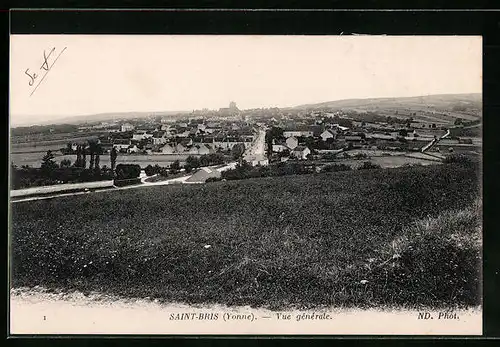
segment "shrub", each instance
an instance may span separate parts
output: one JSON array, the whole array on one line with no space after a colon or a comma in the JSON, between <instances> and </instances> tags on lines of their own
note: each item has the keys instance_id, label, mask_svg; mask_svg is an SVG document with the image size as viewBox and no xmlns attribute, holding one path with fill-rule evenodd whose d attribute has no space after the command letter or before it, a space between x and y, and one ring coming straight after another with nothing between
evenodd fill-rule
<instances>
[{"instance_id":1,"label":"shrub","mask_svg":"<svg viewBox=\"0 0 500 347\"><path fill-rule=\"evenodd\" d=\"M117 180L131 179L139 177L141 170L140 166L135 164L118 164L115 171Z\"/></svg>"},{"instance_id":2,"label":"shrub","mask_svg":"<svg viewBox=\"0 0 500 347\"><path fill-rule=\"evenodd\" d=\"M469 166L472 165L472 160L468 157L464 155L460 154L452 154L447 156L443 159L444 164L445 163L456 163L461 165L465 165Z\"/></svg>"},{"instance_id":3,"label":"shrub","mask_svg":"<svg viewBox=\"0 0 500 347\"><path fill-rule=\"evenodd\" d=\"M147 176L151 176L157 173L155 169L152 165L147 165L145 169L145 172Z\"/></svg>"}]
</instances>

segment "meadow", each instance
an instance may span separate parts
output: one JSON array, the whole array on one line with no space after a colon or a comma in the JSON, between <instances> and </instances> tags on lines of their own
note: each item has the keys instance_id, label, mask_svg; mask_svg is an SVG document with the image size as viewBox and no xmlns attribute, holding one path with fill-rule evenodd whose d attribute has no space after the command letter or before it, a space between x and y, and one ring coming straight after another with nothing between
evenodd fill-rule
<instances>
[{"instance_id":1,"label":"meadow","mask_svg":"<svg viewBox=\"0 0 500 347\"><path fill-rule=\"evenodd\" d=\"M275 177L209 183L202 185L172 185L98 193L40 201L13 203L11 207L11 284L13 288L41 286L53 291L101 292L131 298L149 298L167 302L212 303L266 307L276 309L288 307L305 308L323 306L348 307L395 307L399 308L473 306L480 304L481 229L479 190L480 175L475 165L449 164Z\"/></svg>"}]
</instances>

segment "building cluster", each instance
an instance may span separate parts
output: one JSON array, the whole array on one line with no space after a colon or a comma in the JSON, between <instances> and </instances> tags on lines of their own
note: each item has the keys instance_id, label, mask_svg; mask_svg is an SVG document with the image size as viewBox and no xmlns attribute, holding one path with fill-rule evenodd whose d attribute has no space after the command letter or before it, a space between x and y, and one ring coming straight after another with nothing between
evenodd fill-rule
<instances>
[{"instance_id":1,"label":"building cluster","mask_svg":"<svg viewBox=\"0 0 500 347\"><path fill-rule=\"evenodd\" d=\"M307 159L312 153L329 153L348 148L357 148L391 150L419 150L437 136L444 134L442 128L434 124L422 122L406 122L389 124L385 122L370 122L358 121L340 113L312 113L304 115L300 115L292 121L286 118L281 120L271 119L269 125L283 129L282 135L272 139L272 152L283 160L292 157L299 159Z\"/></svg>"},{"instance_id":2,"label":"building cluster","mask_svg":"<svg viewBox=\"0 0 500 347\"><path fill-rule=\"evenodd\" d=\"M161 154L181 154L200 155L220 152L231 151L235 145L241 144L246 148L250 146L254 137L254 131L253 127L243 122L225 121L207 121L203 119L189 119L168 124L164 123L152 125L141 124L137 125L126 123L120 124L120 132L112 132L99 138L102 147L105 152L109 152L114 146L120 153Z\"/></svg>"}]
</instances>

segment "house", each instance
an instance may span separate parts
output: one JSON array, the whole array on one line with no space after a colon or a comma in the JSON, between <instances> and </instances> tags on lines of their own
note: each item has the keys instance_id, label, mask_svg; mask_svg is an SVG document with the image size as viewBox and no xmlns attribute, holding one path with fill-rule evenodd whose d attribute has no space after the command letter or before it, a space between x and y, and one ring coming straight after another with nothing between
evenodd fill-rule
<instances>
[{"instance_id":1,"label":"house","mask_svg":"<svg viewBox=\"0 0 500 347\"><path fill-rule=\"evenodd\" d=\"M121 132L133 131L135 127L131 124L129 123L125 123L121 125Z\"/></svg>"},{"instance_id":2,"label":"house","mask_svg":"<svg viewBox=\"0 0 500 347\"><path fill-rule=\"evenodd\" d=\"M307 159L307 157L311 152L309 148L305 146L298 146L292 151L292 155L297 158L300 159Z\"/></svg>"},{"instance_id":3,"label":"house","mask_svg":"<svg viewBox=\"0 0 500 347\"><path fill-rule=\"evenodd\" d=\"M251 165L254 166L260 165L261 166L265 166L269 165L269 160L266 158L258 160L259 159L252 160Z\"/></svg>"},{"instance_id":4,"label":"house","mask_svg":"<svg viewBox=\"0 0 500 347\"><path fill-rule=\"evenodd\" d=\"M273 144L272 147L272 151L275 152L282 152L289 149L288 148L286 145L280 144Z\"/></svg>"},{"instance_id":5,"label":"house","mask_svg":"<svg viewBox=\"0 0 500 347\"><path fill-rule=\"evenodd\" d=\"M161 149L161 153L164 154L173 154L175 152L175 148L171 145L169 144L165 144Z\"/></svg>"},{"instance_id":6,"label":"house","mask_svg":"<svg viewBox=\"0 0 500 347\"><path fill-rule=\"evenodd\" d=\"M213 128L209 128L207 126L204 130L205 133L208 134L212 134L218 130L219 129Z\"/></svg>"},{"instance_id":7,"label":"house","mask_svg":"<svg viewBox=\"0 0 500 347\"><path fill-rule=\"evenodd\" d=\"M382 140L389 140L387 141L395 140L397 136L383 134L377 133L372 133L374 134L370 134L366 136L371 139Z\"/></svg>"},{"instance_id":8,"label":"house","mask_svg":"<svg viewBox=\"0 0 500 347\"><path fill-rule=\"evenodd\" d=\"M177 131L176 136L181 137L186 137L186 138L190 136L191 134L191 129L190 129L186 127L181 127L183 128L178 128ZM196 131L194 131L193 133L194 135Z\"/></svg>"},{"instance_id":9,"label":"house","mask_svg":"<svg viewBox=\"0 0 500 347\"><path fill-rule=\"evenodd\" d=\"M134 133L132 137L133 140L138 141L144 140L148 138L150 138L154 136L151 132L143 131L138 131Z\"/></svg>"},{"instance_id":10,"label":"house","mask_svg":"<svg viewBox=\"0 0 500 347\"><path fill-rule=\"evenodd\" d=\"M139 151L139 147L138 149L137 145L133 144L135 145L130 145L127 150L128 153L138 153Z\"/></svg>"},{"instance_id":11,"label":"house","mask_svg":"<svg viewBox=\"0 0 500 347\"><path fill-rule=\"evenodd\" d=\"M333 140L335 139L337 134L335 130L329 129L328 129L323 132L322 132L320 136L324 142L328 141L329 140Z\"/></svg>"},{"instance_id":12,"label":"house","mask_svg":"<svg viewBox=\"0 0 500 347\"><path fill-rule=\"evenodd\" d=\"M103 143L105 142L101 143L101 148L103 152L104 153L108 153L112 150L113 146L113 144L107 142Z\"/></svg>"},{"instance_id":13,"label":"house","mask_svg":"<svg viewBox=\"0 0 500 347\"><path fill-rule=\"evenodd\" d=\"M291 136L298 137L302 137L300 136L307 137L313 137L313 131L309 129L305 128L304 129L300 128L296 128L298 129L290 129L284 130L283 135L286 138L293 137Z\"/></svg>"},{"instance_id":14,"label":"house","mask_svg":"<svg viewBox=\"0 0 500 347\"><path fill-rule=\"evenodd\" d=\"M149 155L153 153L153 146L149 144L147 145L146 145L144 150L146 154L150 154Z\"/></svg>"},{"instance_id":15,"label":"house","mask_svg":"<svg viewBox=\"0 0 500 347\"><path fill-rule=\"evenodd\" d=\"M358 135L345 135L344 139L346 140L344 141L354 141L352 142L362 141L362 137Z\"/></svg>"},{"instance_id":16,"label":"house","mask_svg":"<svg viewBox=\"0 0 500 347\"><path fill-rule=\"evenodd\" d=\"M154 133L152 138L153 140L153 144L156 145L161 145L166 143L167 142L165 134L166 134L165 131L161 131Z\"/></svg>"},{"instance_id":17,"label":"house","mask_svg":"<svg viewBox=\"0 0 500 347\"><path fill-rule=\"evenodd\" d=\"M128 150L128 149L131 144L131 143L130 139L115 139L112 146L118 150Z\"/></svg>"},{"instance_id":18,"label":"house","mask_svg":"<svg viewBox=\"0 0 500 347\"><path fill-rule=\"evenodd\" d=\"M296 148L298 145L298 139L296 137L292 136L293 137L288 137L286 140L286 144L288 148L292 150Z\"/></svg>"},{"instance_id":19,"label":"house","mask_svg":"<svg viewBox=\"0 0 500 347\"><path fill-rule=\"evenodd\" d=\"M309 127L312 132L314 137L320 137L320 136L324 130L324 127L320 125L313 125Z\"/></svg>"},{"instance_id":20,"label":"house","mask_svg":"<svg viewBox=\"0 0 500 347\"><path fill-rule=\"evenodd\" d=\"M192 147L189 151L190 154L201 155L206 155L212 153L213 151L210 146L207 145L202 143L198 143L198 144L192 146Z\"/></svg>"},{"instance_id":21,"label":"house","mask_svg":"<svg viewBox=\"0 0 500 347\"><path fill-rule=\"evenodd\" d=\"M200 153L198 151L199 147L198 145L197 145L192 146L189 150L189 154L191 154L196 155Z\"/></svg>"},{"instance_id":22,"label":"house","mask_svg":"<svg viewBox=\"0 0 500 347\"><path fill-rule=\"evenodd\" d=\"M183 153L188 148L181 143L178 143L175 147L175 151L179 153Z\"/></svg>"}]
</instances>

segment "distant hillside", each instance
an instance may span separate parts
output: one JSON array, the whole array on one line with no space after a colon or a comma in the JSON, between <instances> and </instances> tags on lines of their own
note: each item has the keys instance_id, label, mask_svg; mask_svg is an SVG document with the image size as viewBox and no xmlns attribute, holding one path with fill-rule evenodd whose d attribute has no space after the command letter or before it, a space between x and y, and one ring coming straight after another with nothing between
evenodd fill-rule
<instances>
[{"instance_id":1,"label":"distant hillside","mask_svg":"<svg viewBox=\"0 0 500 347\"><path fill-rule=\"evenodd\" d=\"M144 118L150 116L171 116L173 117L178 114L189 113L189 111L162 111L158 112L125 112L103 113L88 115L83 115L63 117L56 119L50 117L36 116L34 121L28 123L24 122L19 124L11 124L14 126L20 126L41 125L64 124L79 124L87 122L112 121L113 120L125 119Z\"/></svg>"},{"instance_id":2,"label":"distant hillside","mask_svg":"<svg viewBox=\"0 0 500 347\"><path fill-rule=\"evenodd\" d=\"M457 118L462 118L470 120L475 120L482 117L482 94L478 93L472 94L453 94L433 95L412 97L390 98L352 99L325 102L314 104L308 104L296 106L291 109L298 110L335 109L345 111L368 112L374 112L383 115L406 117L412 117L416 119L437 121L445 123L452 122Z\"/></svg>"}]
</instances>

